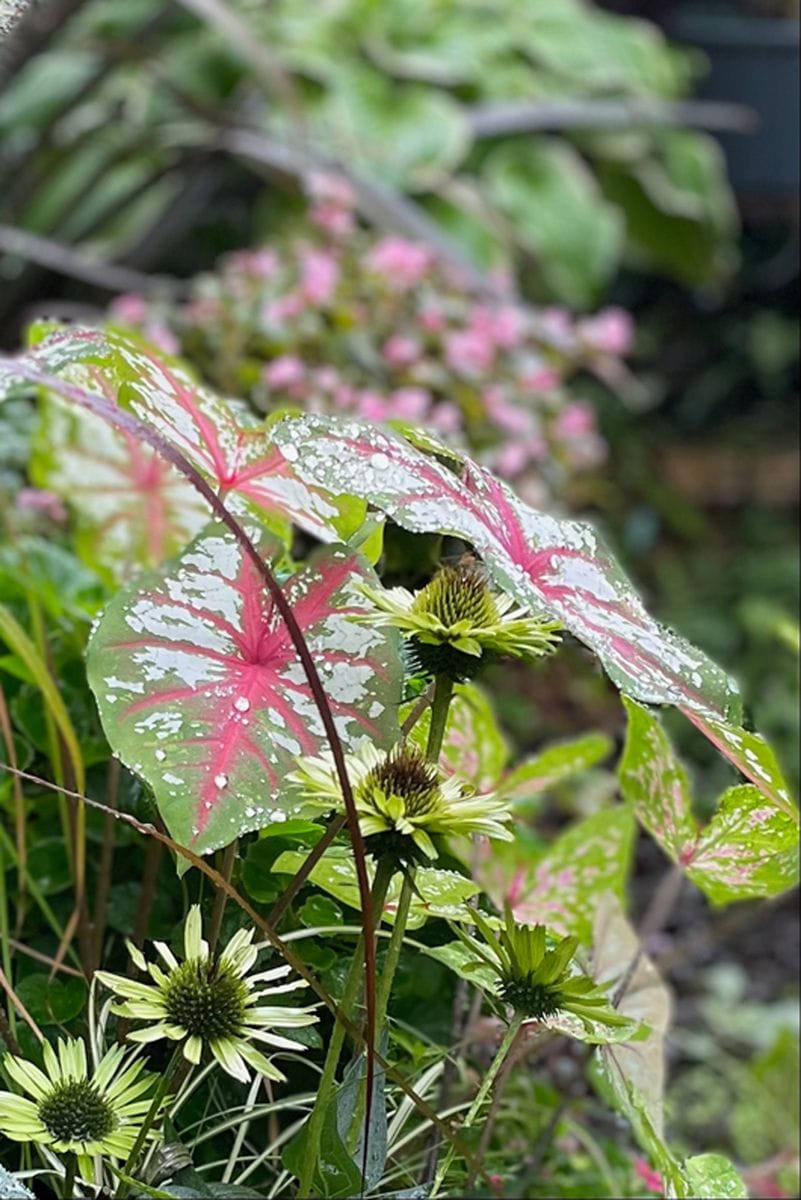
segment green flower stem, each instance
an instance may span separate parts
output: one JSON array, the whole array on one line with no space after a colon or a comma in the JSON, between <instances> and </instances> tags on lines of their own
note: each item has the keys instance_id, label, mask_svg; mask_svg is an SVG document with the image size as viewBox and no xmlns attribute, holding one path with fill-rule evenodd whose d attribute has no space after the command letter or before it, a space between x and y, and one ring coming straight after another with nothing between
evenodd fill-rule
<instances>
[{"instance_id":1,"label":"green flower stem","mask_svg":"<svg viewBox=\"0 0 801 1200\"><path fill-rule=\"evenodd\" d=\"M453 681L443 673L436 676L428 739L426 749L426 757L429 762L438 763L447 722L448 714L453 691Z\"/></svg>"},{"instance_id":2,"label":"green flower stem","mask_svg":"<svg viewBox=\"0 0 801 1200\"><path fill-rule=\"evenodd\" d=\"M77 1162L77 1158L74 1153L70 1153L65 1156L64 1163L65 1170L64 1187L63 1197L67 1200L72 1200L75 1190L75 1185Z\"/></svg>"},{"instance_id":3,"label":"green flower stem","mask_svg":"<svg viewBox=\"0 0 801 1200\"><path fill-rule=\"evenodd\" d=\"M159 1114L164 1100L183 1060L181 1042L175 1046L167 1067L161 1076L149 1108L144 1118L138 1134L122 1170L122 1175L133 1176L148 1134ZM116 1194L116 1200L124 1200L129 1190L129 1184L122 1180Z\"/></svg>"},{"instance_id":4,"label":"green flower stem","mask_svg":"<svg viewBox=\"0 0 801 1200\"><path fill-rule=\"evenodd\" d=\"M411 902L414 892L414 868L410 868L405 874L391 935L376 997L376 1036L380 1043L381 1034L385 1023L390 995L402 948ZM360 1088L348 1134L347 1145L350 1152L355 1153L360 1128L363 1122L366 1103L366 1080Z\"/></svg>"},{"instance_id":5,"label":"green flower stem","mask_svg":"<svg viewBox=\"0 0 801 1200\"><path fill-rule=\"evenodd\" d=\"M312 1196L312 1184L319 1157L319 1147L323 1121L333 1092L339 1060L345 1037L345 1026L337 1019L332 1032L316 1097L304 1134L306 1149L303 1172L299 1178L298 1195L304 1197ZM362 984L364 960L364 938L362 933L358 940L346 979L342 997L336 1013L349 1018ZM388 888L395 870L394 863L387 860L378 860L371 893L371 904L373 920L378 924Z\"/></svg>"},{"instance_id":6,"label":"green flower stem","mask_svg":"<svg viewBox=\"0 0 801 1200\"><path fill-rule=\"evenodd\" d=\"M509 1025L500 1047L462 1124L461 1130L469 1129L479 1114L500 1070L516 1039L524 1018L522 1014L516 1013ZM437 1173L429 1199L433 1200L443 1183L455 1154L454 1147L450 1146L443 1162Z\"/></svg>"}]
</instances>

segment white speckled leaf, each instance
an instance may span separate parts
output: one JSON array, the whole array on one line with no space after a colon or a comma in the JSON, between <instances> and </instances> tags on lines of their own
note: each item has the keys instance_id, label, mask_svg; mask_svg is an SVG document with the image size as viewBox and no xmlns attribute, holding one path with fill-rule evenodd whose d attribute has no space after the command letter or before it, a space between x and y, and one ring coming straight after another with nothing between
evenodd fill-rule
<instances>
[{"instance_id":1,"label":"white speckled leaf","mask_svg":"<svg viewBox=\"0 0 801 1200\"><path fill-rule=\"evenodd\" d=\"M723 795L707 827L700 829L692 813L692 801L687 777L657 717L627 698L629 723L626 746L620 769L621 792L632 804L639 820L694 883L716 904L725 904L735 900L775 895L795 885L798 879L798 816L767 800L763 793L751 785L734 786Z\"/></svg>"},{"instance_id":2,"label":"white speckled leaf","mask_svg":"<svg viewBox=\"0 0 801 1200\"><path fill-rule=\"evenodd\" d=\"M420 893L412 898L407 925L409 929L420 928L431 916L452 920L470 921L470 911L464 902L479 891L478 885L456 872L432 867L419 867L415 877L416 890ZM361 908L358 883L352 850L348 847L337 845L331 847L309 873L311 881L338 900L357 910ZM390 884L385 902L382 919L391 925L394 921L402 885L402 878L397 873ZM279 873L295 874L304 863L306 855L296 851L284 851L275 863L272 869ZM368 874L372 883L374 871L372 861L368 860Z\"/></svg>"},{"instance_id":3,"label":"white speckled leaf","mask_svg":"<svg viewBox=\"0 0 801 1200\"><path fill-rule=\"evenodd\" d=\"M737 685L706 656L649 616L620 566L591 525L556 518L529 508L491 473L465 458L461 477L393 435L367 423L306 415L278 423L273 436L307 483L366 498L404 528L419 532L442 531L469 541L482 556L495 581L524 606L559 617L567 629L593 649L618 687L649 703L667 703L729 717L738 710Z\"/></svg>"},{"instance_id":4,"label":"white speckled leaf","mask_svg":"<svg viewBox=\"0 0 801 1200\"><path fill-rule=\"evenodd\" d=\"M713 744L765 795L779 808L796 821L798 812L773 750L761 735L726 721L710 713L701 713L686 711L686 715Z\"/></svg>"},{"instance_id":5,"label":"white speckled leaf","mask_svg":"<svg viewBox=\"0 0 801 1200\"><path fill-rule=\"evenodd\" d=\"M127 577L135 567L155 567L179 551L209 522L208 506L176 469L129 434L116 431L101 418L49 394L40 400L40 423L29 468L32 482L65 498L78 517L77 544L82 557L92 566L107 571L116 579Z\"/></svg>"},{"instance_id":6,"label":"white speckled leaf","mask_svg":"<svg viewBox=\"0 0 801 1200\"><path fill-rule=\"evenodd\" d=\"M295 809L284 794L283 781L299 754L319 754L327 745L319 714L289 635L256 570L230 533L213 524L167 569L149 574L111 600L89 642L87 670L108 739L125 763L149 783L172 836L202 854L230 842L235 836L285 818ZM375 579L365 562L338 546L322 550L283 586L319 670L345 748L353 750L366 741L388 748L397 740L401 669L395 633L351 622L347 615L364 609L365 601L354 588L358 579Z\"/></svg>"},{"instance_id":7,"label":"white speckled leaf","mask_svg":"<svg viewBox=\"0 0 801 1200\"><path fill-rule=\"evenodd\" d=\"M32 378L30 371L63 377L128 409L180 451L215 488L233 512L242 517L254 512L260 520L289 521L325 542L337 541L348 535L363 517L364 505L351 500L338 504L330 496L302 481L270 436L264 422L256 422L243 406L235 407L195 381L186 369L133 336L107 327L104 331L68 328L52 332L27 353L3 364L1 374L10 380Z\"/></svg>"},{"instance_id":8,"label":"white speckled leaf","mask_svg":"<svg viewBox=\"0 0 801 1200\"><path fill-rule=\"evenodd\" d=\"M498 908L509 902L516 920L530 924L542 923L561 935L573 934L588 945L592 938L592 922L598 897L609 890L622 898L627 877L636 823L628 806L620 805L591 815L569 828L542 854L533 854L520 842L487 844L476 877Z\"/></svg>"},{"instance_id":9,"label":"white speckled leaf","mask_svg":"<svg viewBox=\"0 0 801 1200\"><path fill-rule=\"evenodd\" d=\"M749 1193L747 1186L739 1173L728 1159L714 1152L690 1157L682 1164L682 1173L684 1185L683 1196L697 1200L747 1200Z\"/></svg>"}]
</instances>

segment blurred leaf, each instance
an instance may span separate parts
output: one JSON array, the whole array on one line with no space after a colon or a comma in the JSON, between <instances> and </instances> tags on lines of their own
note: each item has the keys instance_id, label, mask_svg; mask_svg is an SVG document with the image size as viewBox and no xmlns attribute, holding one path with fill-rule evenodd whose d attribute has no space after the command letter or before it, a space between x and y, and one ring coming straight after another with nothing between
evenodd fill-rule
<instances>
[{"instance_id":1,"label":"blurred leaf","mask_svg":"<svg viewBox=\"0 0 801 1200\"><path fill-rule=\"evenodd\" d=\"M488 190L506 217L514 222L521 245L532 254L552 290L564 301L582 307L594 304L617 268L623 245L623 224L617 210L605 201L590 171L577 153L564 142L533 136L523 144L512 142L501 145L487 156L484 169Z\"/></svg>"},{"instance_id":2,"label":"blurred leaf","mask_svg":"<svg viewBox=\"0 0 801 1200\"><path fill-rule=\"evenodd\" d=\"M479 791L488 791L495 788L508 758L509 747L497 723L491 702L486 693L474 684L456 684L449 712L448 724L441 757L442 766L470 783ZM431 720L431 710L428 706L410 732L409 740L425 752ZM402 724L414 707L412 702L401 710L399 717Z\"/></svg>"},{"instance_id":3,"label":"blurred leaf","mask_svg":"<svg viewBox=\"0 0 801 1200\"><path fill-rule=\"evenodd\" d=\"M61 1025L73 1019L84 1009L87 997L87 987L84 980L71 977L49 979L47 975L38 973L25 976L18 983L16 989L18 996L36 1022L41 1025Z\"/></svg>"},{"instance_id":4,"label":"blurred leaf","mask_svg":"<svg viewBox=\"0 0 801 1200\"><path fill-rule=\"evenodd\" d=\"M519 806L529 798L548 790L565 779L585 771L610 755L614 747L613 740L603 733L590 733L566 742L553 744L519 764L502 779L497 790Z\"/></svg>"},{"instance_id":5,"label":"blurred leaf","mask_svg":"<svg viewBox=\"0 0 801 1200\"><path fill-rule=\"evenodd\" d=\"M635 828L633 816L628 807L619 805L594 814L572 825L542 854L533 853L520 843L494 843L478 867L477 879L499 909L508 901L517 920L529 924L542 923L562 935L573 934L586 944L591 943L593 917L600 896L609 890L622 899L628 874Z\"/></svg>"}]
</instances>

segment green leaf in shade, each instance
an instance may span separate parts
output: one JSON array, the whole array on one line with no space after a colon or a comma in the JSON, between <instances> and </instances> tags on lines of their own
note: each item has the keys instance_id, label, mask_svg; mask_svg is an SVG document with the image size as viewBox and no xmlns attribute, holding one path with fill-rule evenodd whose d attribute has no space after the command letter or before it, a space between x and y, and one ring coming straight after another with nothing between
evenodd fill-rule
<instances>
[{"instance_id":1,"label":"green leaf in shade","mask_svg":"<svg viewBox=\"0 0 801 1200\"><path fill-rule=\"evenodd\" d=\"M794 886L798 879L798 820L752 785L741 785L725 791L709 823L700 829L693 815L689 781L657 716L626 698L629 721L625 751L620 767L620 786L640 821L674 862L681 864L687 876L716 904L723 905L735 900L776 895Z\"/></svg>"},{"instance_id":2,"label":"green leaf in shade","mask_svg":"<svg viewBox=\"0 0 801 1200\"><path fill-rule=\"evenodd\" d=\"M441 759L442 766L470 783L479 791L488 791L496 787L509 755L509 747L497 724L492 705L485 692L474 684L457 684L454 689ZM431 714L430 707L423 712L410 734L410 740L424 752L427 743ZM415 705L411 702L401 712L401 723Z\"/></svg>"},{"instance_id":3,"label":"green leaf in shade","mask_svg":"<svg viewBox=\"0 0 801 1200\"><path fill-rule=\"evenodd\" d=\"M361 1196L363 1189L361 1172L349 1153L340 1135L337 1124L337 1107L335 1102L330 1102L326 1108L320 1133L319 1144L316 1148L317 1164L313 1185L315 1194L329 1199ZM301 1176L309 1151L307 1144L307 1133L308 1127L307 1122L284 1149L282 1156L283 1165L296 1176Z\"/></svg>"},{"instance_id":4,"label":"green leaf in shade","mask_svg":"<svg viewBox=\"0 0 801 1200\"><path fill-rule=\"evenodd\" d=\"M615 745L607 735L599 732L587 734L569 741L552 744L524 761L503 777L496 790L511 800L520 802L544 792L567 778L580 773L609 757Z\"/></svg>"},{"instance_id":5,"label":"green leaf in shade","mask_svg":"<svg viewBox=\"0 0 801 1200\"><path fill-rule=\"evenodd\" d=\"M16 986L17 995L35 1021L41 1025L61 1025L75 1018L84 1008L87 998L87 987L84 980L72 977L49 979L45 973L35 973L23 977Z\"/></svg>"},{"instance_id":6,"label":"green leaf in shade","mask_svg":"<svg viewBox=\"0 0 801 1200\"><path fill-rule=\"evenodd\" d=\"M213 524L169 567L143 576L113 598L95 629L87 653L87 671L109 742L125 763L152 787L162 816L173 837L202 854L228 843L236 836L298 815L298 806L289 799L283 782L299 755L321 753L328 743L310 688L288 632L256 569L232 534ZM356 589L357 580L375 578L367 564L341 547L325 547L287 581L283 589L315 659L344 745L354 751L365 741L388 748L397 740L401 669L395 633L351 622L348 614L364 611L366 602Z\"/></svg>"},{"instance_id":7,"label":"green leaf in shade","mask_svg":"<svg viewBox=\"0 0 801 1200\"><path fill-rule=\"evenodd\" d=\"M798 812L773 750L760 734L749 731L712 713L692 712L685 710L685 714L718 749L774 804L788 816L797 821Z\"/></svg>"},{"instance_id":8,"label":"green leaf in shade","mask_svg":"<svg viewBox=\"0 0 801 1200\"><path fill-rule=\"evenodd\" d=\"M463 902L480 891L478 885L456 872L436 868L422 867L416 872L415 885L420 894L412 899L407 927L412 929L420 927L430 917L469 921L470 915ZM360 909L358 885L352 852L348 847L334 845L312 869L309 877L312 882L338 900L354 909ZM295 851L285 851L273 865L276 872L294 875L305 862L306 855ZM383 912L383 921L393 924L401 889L401 879L397 874L390 885ZM368 873L372 881L373 869L372 862L368 862Z\"/></svg>"},{"instance_id":9,"label":"green leaf in shade","mask_svg":"<svg viewBox=\"0 0 801 1200\"><path fill-rule=\"evenodd\" d=\"M635 826L633 815L627 806L617 806L591 815L572 826L542 854L533 853L521 843L493 843L485 852L475 877L499 909L508 902L517 921L529 924L542 923L562 935L572 934L588 945L592 939L592 920L599 897L609 890L622 899L629 869Z\"/></svg>"},{"instance_id":10,"label":"green leaf in shade","mask_svg":"<svg viewBox=\"0 0 801 1200\"><path fill-rule=\"evenodd\" d=\"M531 136L522 141L507 141L489 154L483 172L488 192L502 213L512 221L521 245L533 255L551 288L566 302L581 307L597 302L603 287L617 270L623 248L624 226L621 213L605 200L592 173L579 153L566 143L542 136Z\"/></svg>"}]
</instances>

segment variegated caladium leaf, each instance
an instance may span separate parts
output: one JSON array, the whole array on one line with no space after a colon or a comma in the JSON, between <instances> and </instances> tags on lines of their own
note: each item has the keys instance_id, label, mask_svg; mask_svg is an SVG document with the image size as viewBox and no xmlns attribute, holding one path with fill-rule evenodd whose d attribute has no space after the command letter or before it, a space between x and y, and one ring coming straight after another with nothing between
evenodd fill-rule
<instances>
[{"instance_id":1,"label":"variegated caladium leaf","mask_svg":"<svg viewBox=\"0 0 801 1200\"><path fill-rule=\"evenodd\" d=\"M687 776L657 716L626 698L629 721L626 745L619 772L622 793L631 803L641 824L652 834L672 860L683 867L687 876L716 904L722 905L738 899L773 896L793 886L798 880L798 814L766 800L765 795L752 785L735 786L724 793L709 823L701 829L693 814L691 792Z\"/></svg>"},{"instance_id":2,"label":"variegated caladium leaf","mask_svg":"<svg viewBox=\"0 0 801 1200\"><path fill-rule=\"evenodd\" d=\"M296 804L285 796L284 777L294 768L296 755L317 755L328 746L319 713L289 635L254 566L230 532L212 524L173 564L144 576L113 598L88 643L87 670L108 739L125 763L149 783L172 836L198 853L207 853L240 835L296 813ZM399 737L397 720L402 672L395 632L352 622L348 618L367 604L356 590L357 581L375 578L365 562L342 547L323 548L283 586L316 663L344 746L355 750L366 740L388 749Z\"/></svg>"},{"instance_id":3,"label":"variegated caladium leaf","mask_svg":"<svg viewBox=\"0 0 801 1200\"><path fill-rule=\"evenodd\" d=\"M478 792L485 792L496 789L509 755L509 747L497 723L491 703L486 693L473 683L455 684L448 716L448 722L442 748L441 763L443 770L453 773L473 785ZM427 745L431 719L431 709L427 708L410 731L409 739L424 752ZM401 715L402 720L414 709L414 702L405 705Z\"/></svg>"},{"instance_id":4,"label":"variegated caladium leaf","mask_svg":"<svg viewBox=\"0 0 801 1200\"><path fill-rule=\"evenodd\" d=\"M533 510L488 471L464 457L460 473L418 451L401 438L364 422L313 416L284 419L274 430L274 438L308 484L364 497L403 527L416 532L438 531L460 537L475 546L497 584L533 612L544 611L561 620L565 627L594 651L617 686L647 703L674 705L735 720L739 708L737 684L701 652L650 617L615 558L590 524L555 517Z\"/></svg>"},{"instance_id":5,"label":"variegated caladium leaf","mask_svg":"<svg viewBox=\"0 0 801 1200\"><path fill-rule=\"evenodd\" d=\"M543 923L560 935L574 935L587 944L591 943L593 914L599 897L608 891L623 898L629 868L636 823L628 806L619 805L593 814L572 826L545 850L538 853L519 838L513 843L486 844L475 874L482 887L500 910L509 903L517 921L528 924Z\"/></svg>"},{"instance_id":6,"label":"variegated caladium leaf","mask_svg":"<svg viewBox=\"0 0 801 1200\"><path fill-rule=\"evenodd\" d=\"M112 429L104 420L51 394L41 397L40 421L29 466L32 482L65 498L78 518L76 544L81 556L89 565L114 579L126 578L137 567L155 567L179 551L208 523L208 508L196 491L169 463L128 433Z\"/></svg>"},{"instance_id":7,"label":"variegated caladium leaf","mask_svg":"<svg viewBox=\"0 0 801 1200\"><path fill-rule=\"evenodd\" d=\"M266 423L257 421L242 405L233 405L196 382L182 365L155 351L143 341L108 327L102 331L70 328L50 332L27 353L0 363L0 381L28 380L58 395L60 378L78 384L131 411L181 453L212 484L233 513L242 518L252 513L278 530L289 521L324 542L338 541L349 535L363 520L364 503L346 499L338 503L321 489L304 483L271 437Z\"/></svg>"}]
</instances>

